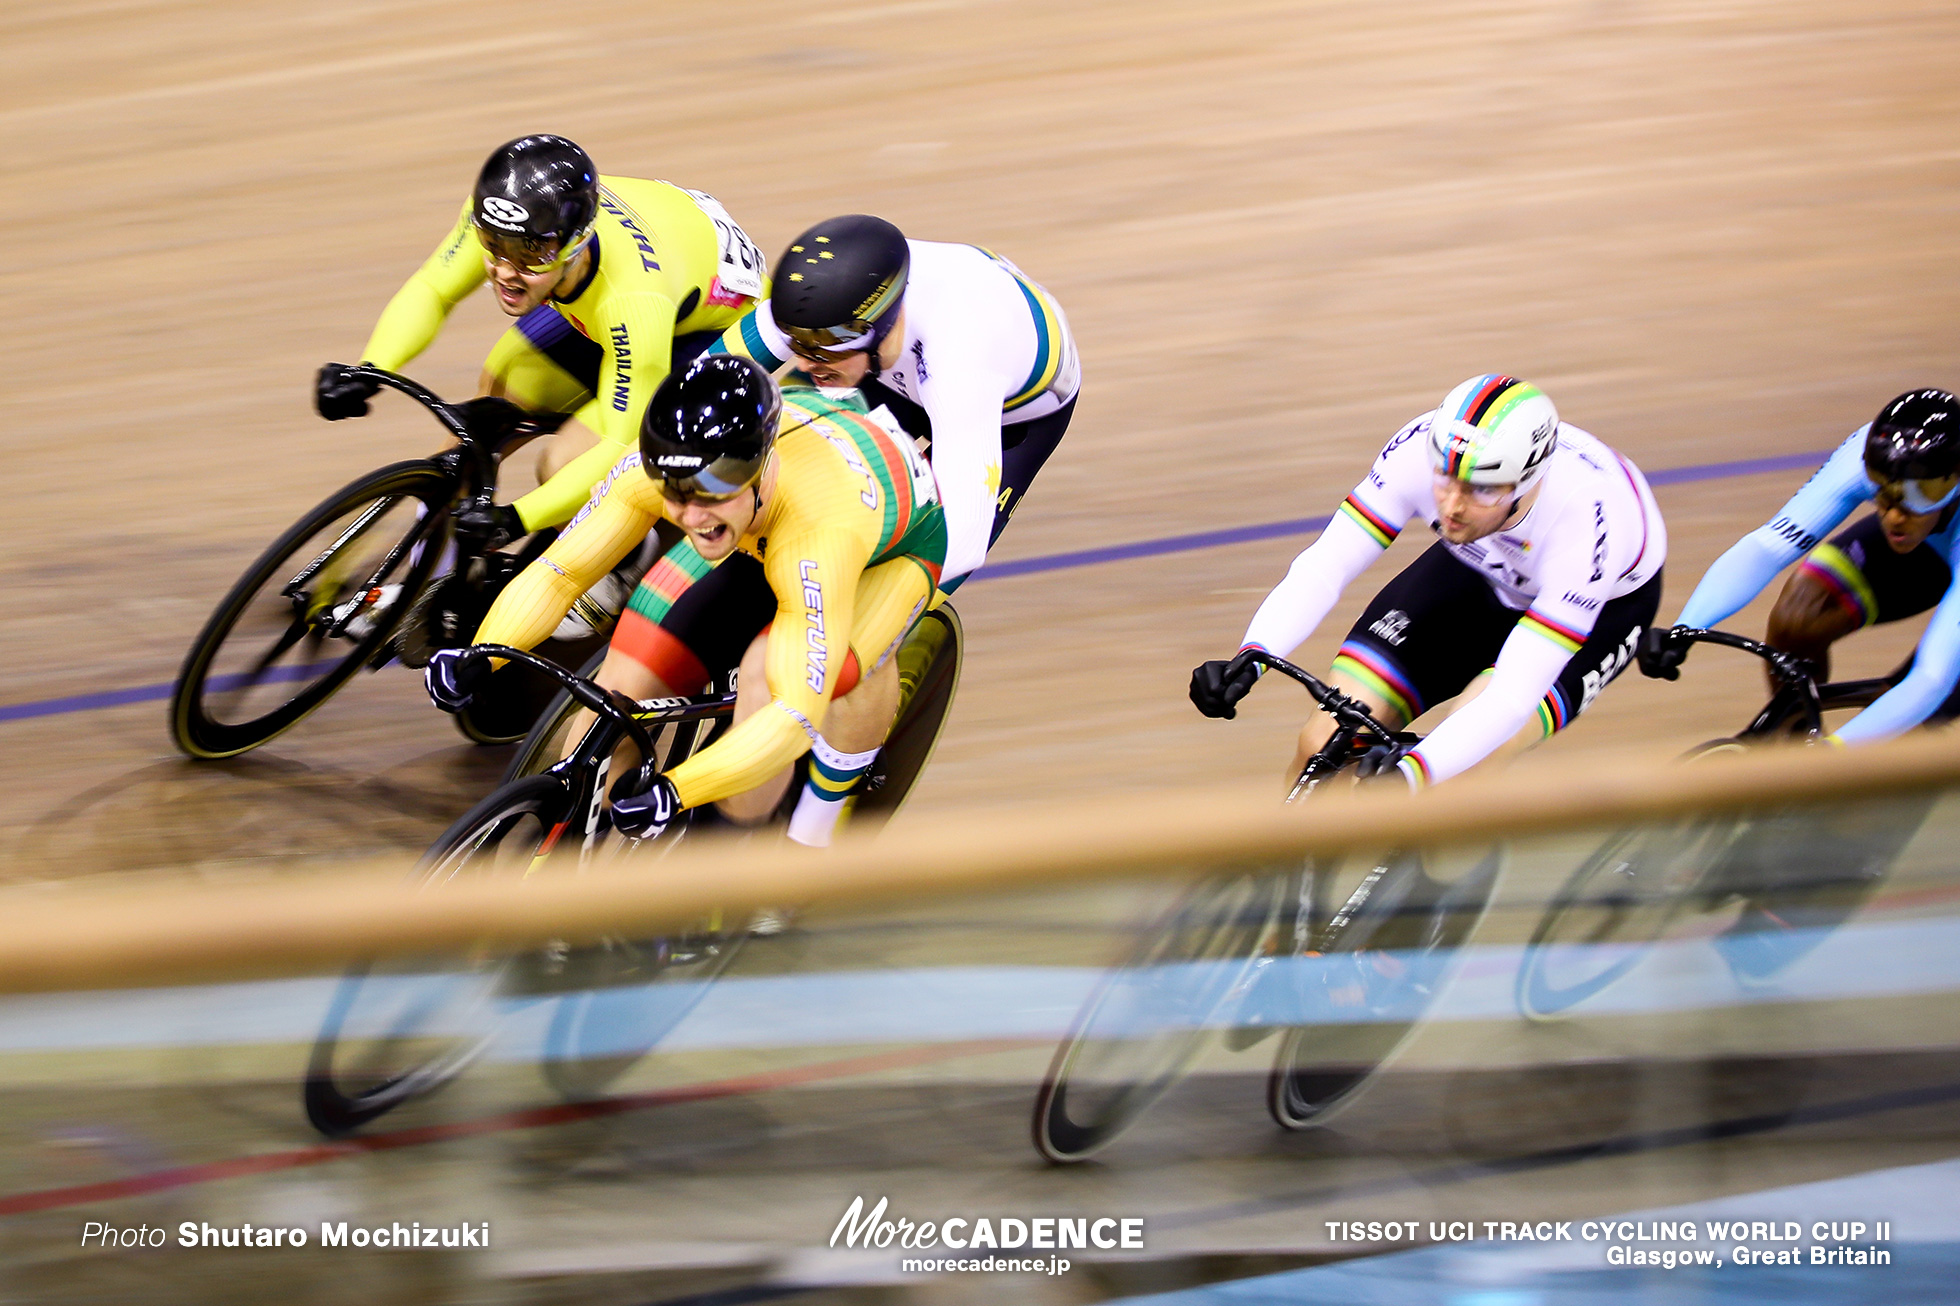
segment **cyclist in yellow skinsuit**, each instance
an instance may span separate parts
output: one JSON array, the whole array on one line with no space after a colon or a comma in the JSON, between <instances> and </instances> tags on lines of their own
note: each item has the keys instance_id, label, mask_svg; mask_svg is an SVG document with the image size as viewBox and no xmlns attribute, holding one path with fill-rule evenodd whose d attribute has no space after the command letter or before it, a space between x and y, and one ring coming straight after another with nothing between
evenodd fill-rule
<instances>
[{"instance_id":1,"label":"cyclist in yellow skinsuit","mask_svg":"<svg viewBox=\"0 0 1960 1306\"><path fill-rule=\"evenodd\" d=\"M797 385L780 392L764 368L744 357L710 354L669 379L651 402L637 451L620 460L587 506L546 553L503 592L478 631L478 642L527 647L548 635L579 595L631 551L662 516L684 529L691 551L711 565L739 551L759 561L767 589L723 603L713 624L675 629L676 606L656 570L621 620L598 683L637 699L695 691L683 678L743 656L753 638L767 630L760 674L742 675L735 724L722 738L654 781L649 792L615 800L615 825L643 837L662 828L681 810L746 795L761 796L725 812L751 820L775 808L776 780L805 750L814 752L811 779L791 819L791 838L825 844L851 787L873 760L898 704L894 651L933 596L945 557L946 533L931 471L910 441L887 433L855 406ZM443 650L428 665L430 696L448 711L463 707L488 670L464 650Z\"/></svg>"},{"instance_id":2,"label":"cyclist in yellow skinsuit","mask_svg":"<svg viewBox=\"0 0 1960 1306\"><path fill-rule=\"evenodd\" d=\"M536 490L495 511L484 532L499 541L569 520L622 454L634 447L646 403L677 358L683 361L705 348L767 288L763 259L714 198L660 182L598 175L585 151L559 136L530 136L507 144L491 155L451 234L387 304L361 357L371 366L396 371L428 347L455 305L489 279L502 312L517 319L486 359L482 389L534 410L570 412L600 437L595 447L559 467ZM374 386L329 363L319 374L317 408L329 420L364 414Z\"/></svg>"}]
</instances>

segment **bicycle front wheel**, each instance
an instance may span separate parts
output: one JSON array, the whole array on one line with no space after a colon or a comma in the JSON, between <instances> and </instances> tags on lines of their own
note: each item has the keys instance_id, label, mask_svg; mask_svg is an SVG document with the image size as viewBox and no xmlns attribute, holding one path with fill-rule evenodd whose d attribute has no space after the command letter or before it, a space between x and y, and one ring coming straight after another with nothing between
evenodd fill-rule
<instances>
[{"instance_id":1,"label":"bicycle front wheel","mask_svg":"<svg viewBox=\"0 0 1960 1306\"><path fill-rule=\"evenodd\" d=\"M453 479L427 460L398 463L357 480L312 510L268 548L222 600L190 648L173 689L169 721L174 744L189 756L208 759L235 756L265 743L305 718L347 682L365 661L376 657L437 565L448 539L448 506L455 491Z\"/></svg>"},{"instance_id":2,"label":"bicycle front wheel","mask_svg":"<svg viewBox=\"0 0 1960 1306\"><path fill-rule=\"evenodd\" d=\"M1056 1054L1034 1107L1033 1141L1042 1156L1057 1164L1082 1160L1103 1149L1172 1088L1199 1056L1221 1013L1242 993L1252 969L1276 936L1287 881L1285 876L1249 873L1210 879L1193 887L1145 932L1132 955L1103 979Z\"/></svg>"},{"instance_id":3,"label":"bicycle front wheel","mask_svg":"<svg viewBox=\"0 0 1960 1306\"><path fill-rule=\"evenodd\" d=\"M746 941L745 918L730 919L714 910L681 932L649 940L609 939L594 947L570 952L564 972L577 987L560 997L545 1036L542 1071L547 1082L564 1100L579 1101L600 1097L657 1046L701 1003L713 982L731 966Z\"/></svg>"},{"instance_id":4,"label":"bicycle front wheel","mask_svg":"<svg viewBox=\"0 0 1960 1306\"><path fill-rule=\"evenodd\" d=\"M582 709L566 690L560 689L549 701L532 725L507 767L503 779L506 785L524 777L539 775L565 755L571 740L571 730ZM609 650L601 647L579 668L578 675L586 681L595 680Z\"/></svg>"},{"instance_id":5,"label":"bicycle front wheel","mask_svg":"<svg viewBox=\"0 0 1960 1306\"><path fill-rule=\"evenodd\" d=\"M499 1001L511 958L488 954L464 960L412 960L355 968L343 978L312 1053L302 1095L306 1113L315 1128L328 1137L344 1136L404 1103L442 1087L478 1057L496 1034ZM435 887L467 877L522 876L569 813L570 795L559 778L541 775L501 788L459 819L430 850L417 874L423 884Z\"/></svg>"},{"instance_id":6,"label":"bicycle front wheel","mask_svg":"<svg viewBox=\"0 0 1960 1306\"><path fill-rule=\"evenodd\" d=\"M746 940L745 919L731 920L713 910L676 933L654 938L611 938L553 959L551 975L535 973L531 956L513 977L519 987L558 999L545 1035L541 1069L546 1080L561 1097L578 1102L600 1096L659 1044L705 997L709 987L733 962ZM542 773L565 755L582 708L563 691L550 702L512 760L506 778L511 785ZM665 722L651 716L645 723L657 752L657 769L668 770L699 750L727 716ZM622 843L608 831L584 854L588 870L599 869L622 851ZM589 680L596 676L607 650L599 649L579 674ZM680 835L672 832L655 849L671 848Z\"/></svg>"}]
</instances>

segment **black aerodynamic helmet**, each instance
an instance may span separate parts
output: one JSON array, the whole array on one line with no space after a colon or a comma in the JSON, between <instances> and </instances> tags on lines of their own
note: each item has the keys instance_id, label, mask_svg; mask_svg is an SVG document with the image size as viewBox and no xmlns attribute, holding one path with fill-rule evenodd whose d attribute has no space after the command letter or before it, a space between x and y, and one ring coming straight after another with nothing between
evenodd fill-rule
<instances>
[{"instance_id":1,"label":"black aerodynamic helmet","mask_svg":"<svg viewBox=\"0 0 1960 1306\"><path fill-rule=\"evenodd\" d=\"M909 249L902 231L888 221L871 215L851 214L825 220L795 238L779 260L770 298L771 313L778 326L798 345L817 350L874 351L895 323L909 274Z\"/></svg>"},{"instance_id":2,"label":"black aerodynamic helmet","mask_svg":"<svg viewBox=\"0 0 1960 1306\"><path fill-rule=\"evenodd\" d=\"M643 471L665 485L666 492L677 499L716 501L733 497L758 480L776 437L782 404L780 392L768 371L750 358L729 354L703 354L679 373L670 373L654 393L641 423L640 445Z\"/></svg>"},{"instance_id":3,"label":"black aerodynamic helmet","mask_svg":"<svg viewBox=\"0 0 1960 1306\"><path fill-rule=\"evenodd\" d=\"M480 172L473 194L472 220L481 239L494 256L510 258L528 271L543 271L568 257L591 231L598 207L597 171L587 153L571 141L555 135L531 135L509 142L492 153Z\"/></svg>"},{"instance_id":4,"label":"black aerodynamic helmet","mask_svg":"<svg viewBox=\"0 0 1960 1306\"><path fill-rule=\"evenodd\" d=\"M1904 393L1888 403L1869 426L1863 460L1869 477L1881 486L1900 485L1899 499L1911 512L1924 513L1946 507L1960 492L1960 400L1946 390L1922 389Z\"/></svg>"}]
</instances>

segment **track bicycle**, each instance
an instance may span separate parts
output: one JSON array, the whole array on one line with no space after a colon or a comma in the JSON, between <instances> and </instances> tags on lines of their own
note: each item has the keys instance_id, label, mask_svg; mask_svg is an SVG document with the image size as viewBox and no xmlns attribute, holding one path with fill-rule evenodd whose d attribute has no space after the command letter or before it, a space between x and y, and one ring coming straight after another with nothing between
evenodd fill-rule
<instances>
[{"instance_id":1,"label":"track bicycle","mask_svg":"<svg viewBox=\"0 0 1960 1306\"><path fill-rule=\"evenodd\" d=\"M338 1138L451 1081L488 1048L513 1008L553 1001L540 1055L546 1081L571 1101L598 1097L687 1015L742 948L748 925L714 910L682 930L649 939L609 938L585 948L556 945L513 956L485 952L457 964L431 959L353 968L340 984L311 1056L302 1094L307 1117L321 1133ZM613 832L604 799L616 749L628 740L659 770L670 769L718 737L732 719L736 696L727 680L700 697L630 701L544 659L503 646L483 645L476 652L524 664L561 686L562 700L539 724L517 761L538 768L512 777L452 825L422 858L415 877L432 890L467 877L529 875L550 865L600 873L642 842ZM899 809L929 758L957 686L964 641L956 614L945 605L924 615L900 647L900 709L852 814L853 823L882 823ZM565 739L565 722L582 707L596 717L563 759L543 747ZM662 856L689 835L689 819L713 819L699 811L685 815L658 842Z\"/></svg>"},{"instance_id":2,"label":"track bicycle","mask_svg":"<svg viewBox=\"0 0 1960 1306\"><path fill-rule=\"evenodd\" d=\"M1200 880L1139 935L1129 955L1103 977L1057 1050L1036 1101L1032 1123L1035 1148L1052 1163L1078 1162L1104 1149L1177 1084L1219 1033L1229 1048L1242 1051L1276 1030L1283 1031L1267 1086L1268 1110L1282 1127L1298 1129L1322 1124L1350 1100L1409 1036L1440 990L1449 959L1470 933L1494 890L1501 855L1495 849L1449 884L1431 878L1418 851L1393 851L1370 867L1336 906L1332 898L1340 860L1310 858L1296 870L1248 868ZM1359 702L1281 658L1253 649L1239 655L1299 682L1337 724L1327 743L1307 760L1285 801L1300 801L1379 745L1415 742L1414 735L1389 731Z\"/></svg>"},{"instance_id":3,"label":"track bicycle","mask_svg":"<svg viewBox=\"0 0 1960 1306\"><path fill-rule=\"evenodd\" d=\"M1686 917L1734 910L1734 919L1714 940L1740 981L1764 981L1813 947L1869 895L1913 836L1934 799L1915 795L1842 809L1777 810L1740 816L1721 814L1621 830L1609 836L1556 891L1527 944L1514 985L1518 1011L1533 1020L1555 1020L1632 971L1673 926ZM1736 735L1701 743L1682 756L1683 763L1741 753L1775 740L1817 740L1825 734L1824 712L1865 708L1900 681L1907 667L1881 678L1819 684L1816 667L1806 659L1730 632L1676 626L1671 635L1677 644L1713 643L1747 653L1765 662L1773 687L1769 700Z\"/></svg>"},{"instance_id":4,"label":"track bicycle","mask_svg":"<svg viewBox=\"0 0 1960 1306\"><path fill-rule=\"evenodd\" d=\"M262 745L306 718L365 668L376 670L393 660L419 667L438 648L466 644L501 585L548 546L556 532L535 532L514 552L491 551L487 541L457 530L453 520L464 509L492 504L499 464L515 448L562 426L565 414L528 412L501 398L482 397L449 404L407 377L365 366L349 372L406 395L427 409L456 444L430 457L394 463L358 478L317 505L268 547L222 599L190 647L173 688L168 715L174 745L194 759L231 757ZM481 743L511 743L527 731L544 696L533 683L507 686L456 720L465 735ZM565 649L564 659L583 662L589 647Z\"/></svg>"}]
</instances>

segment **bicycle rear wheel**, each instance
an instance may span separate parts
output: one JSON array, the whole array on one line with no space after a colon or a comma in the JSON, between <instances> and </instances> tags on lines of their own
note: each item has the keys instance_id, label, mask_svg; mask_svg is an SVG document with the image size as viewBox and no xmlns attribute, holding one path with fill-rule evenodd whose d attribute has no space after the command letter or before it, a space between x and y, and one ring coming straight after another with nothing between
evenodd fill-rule
<instances>
[{"instance_id":1,"label":"bicycle rear wheel","mask_svg":"<svg viewBox=\"0 0 1960 1306\"><path fill-rule=\"evenodd\" d=\"M1366 876L1317 937L1316 953L1291 959L1297 1015L1320 1019L1291 1026L1282 1039L1268 1084L1268 1108L1277 1124L1295 1130L1318 1126L1347 1104L1409 1038L1440 992L1450 960L1474 929L1494 891L1502 854L1495 848L1468 871L1444 885L1429 876L1419 853L1393 853Z\"/></svg>"},{"instance_id":2,"label":"bicycle rear wheel","mask_svg":"<svg viewBox=\"0 0 1960 1306\"><path fill-rule=\"evenodd\" d=\"M933 754L958 687L963 661L963 628L953 607L945 604L924 614L897 651L901 688L900 708L877 758L863 780L863 788L852 813L852 822L886 822L900 809Z\"/></svg>"},{"instance_id":3,"label":"bicycle rear wheel","mask_svg":"<svg viewBox=\"0 0 1960 1306\"><path fill-rule=\"evenodd\" d=\"M230 757L262 745L306 717L380 652L440 560L448 538L448 506L455 491L453 479L425 459L388 466L352 483L311 511L268 548L222 600L189 650L173 690L169 713L173 743L190 757Z\"/></svg>"},{"instance_id":4,"label":"bicycle rear wheel","mask_svg":"<svg viewBox=\"0 0 1960 1306\"><path fill-rule=\"evenodd\" d=\"M1144 930L1132 955L1104 977L1055 1055L1033 1111L1033 1142L1043 1157L1058 1164L1083 1160L1107 1146L1175 1085L1200 1054L1222 1011L1240 994L1253 967L1275 938L1288 878L1259 872L1212 878L1192 887L1159 919Z\"/></svg>"},{"instance_id":5,"label":"bicycle rear wheel","mask_svg":"<svg viewBox=\"0 0 1960 1306\"><path fill-rule=\"evenodd\" d=\"M1553 1021L1623 977L1640 963L1678 915L1692 905L1695 891L1723 859L1739 825L1734 817L1716 816L1678 824L1622 830L1609 836L1566 881L1554 896L1526 946L1515 982L1515 1001L1521 1015L1536 1021ZM1742 752L1746 746L1732 739L1706 742L1685 756L1684 761Z\"/></svg>"},{"instance_id":6,"label":"bicycle rear wheel","mask_svg":"<svg viewBox=\"0 0 1960 1306\"><path fill-rule=\"evenodd\" d=\"M311 1056L303 1090L304 1110L315 1128L330 1138L348 1134L400 1105L444 1086L480 1055L497 1033L499 999L512 961L508 956L486 954L465 960L411 960L354 968L342 980ZM519 876L528 870L551 832L569 816L569 792L556 776L539 776L500 788L453 824L426 856L417 878L431 888L466 877Z\"/></svg>"}]
</instances>

